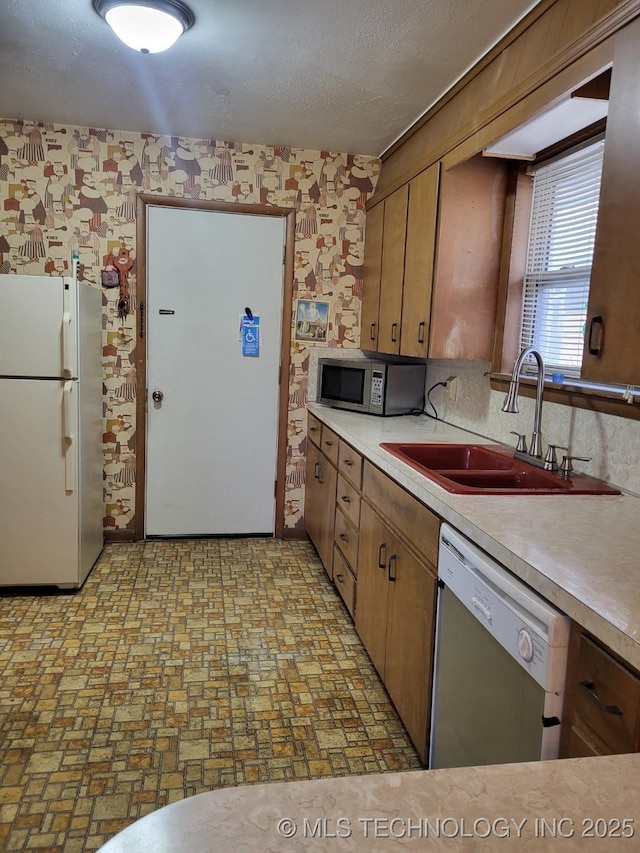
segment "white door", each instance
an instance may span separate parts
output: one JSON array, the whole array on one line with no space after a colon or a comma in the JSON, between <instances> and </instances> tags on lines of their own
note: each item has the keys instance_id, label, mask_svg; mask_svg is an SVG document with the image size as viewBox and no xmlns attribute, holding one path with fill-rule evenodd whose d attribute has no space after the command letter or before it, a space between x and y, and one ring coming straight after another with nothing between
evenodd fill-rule
<instances>
[{"instance_id":1,"label":"white door","mask_svg":"<svg viewBox=\"0 0 640 853\"><path fill-rule=\"evenodd\" d=\"M265 533L274 532L283 269L284 218L235 213L152 206L148 208L147 261L148 294L147 387L148 391L145 530L148 536L215 535ZM240 319L247 308L260 319L260 348L258 357L243 356L240 338Z\"/></svg>"}]
</instances>

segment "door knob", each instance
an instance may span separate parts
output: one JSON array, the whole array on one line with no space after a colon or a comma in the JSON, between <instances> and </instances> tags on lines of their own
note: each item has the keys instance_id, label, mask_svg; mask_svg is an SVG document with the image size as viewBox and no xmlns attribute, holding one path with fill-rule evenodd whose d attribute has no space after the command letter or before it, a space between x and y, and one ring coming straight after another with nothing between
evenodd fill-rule
<instances>
[{"instance_id":1,"label":"door knob","mask_svg":"<svg viewBox=\"0 0 640 853\"><path fill-rule=\"evenodd\" d=\"M164 396L163 392L157 390L152 393L152 398L154 402L158 403L162 401Z\"/></svg>"}]
</instances>

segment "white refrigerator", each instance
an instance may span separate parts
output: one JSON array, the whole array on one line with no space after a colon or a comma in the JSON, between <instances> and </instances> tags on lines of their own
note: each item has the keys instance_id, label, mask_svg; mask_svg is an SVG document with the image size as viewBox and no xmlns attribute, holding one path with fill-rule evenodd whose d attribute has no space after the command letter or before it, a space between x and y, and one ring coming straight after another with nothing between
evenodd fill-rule
<instances>
[{"instance_id":1,"label":"white refrigerator","mask_svg":"<svg viewBox=\"0 0 640 853\"><path fill-rule=\"evenodd\" d=\"M27 585L55 585L65 588L79 587L83 583L103 548L102 445L102 303L100 290L71 278L15 275L0 275L0 586Z\"/></svg>"}]
</instances>

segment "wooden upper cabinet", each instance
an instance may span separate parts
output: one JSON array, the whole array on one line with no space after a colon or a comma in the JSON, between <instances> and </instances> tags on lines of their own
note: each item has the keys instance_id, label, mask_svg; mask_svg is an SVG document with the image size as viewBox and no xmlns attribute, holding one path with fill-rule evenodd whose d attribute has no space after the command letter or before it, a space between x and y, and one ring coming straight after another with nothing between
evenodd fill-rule
<instances>
[{"instance_id":1,"label":"wooden upper cabinet","mask_svg":"<svg viewBox=\"0 0 640 853\"><path fill-rule=\"evenodd\" d=\"M432 358L490 360L492 356L507 187L507 163L501 160L485 158L479 155L443 171L440 178L440 198L436 264L433 289L431 329L428 355Z\"/></svg>"},{"instance_id":2,"label":"wooden upper cabinet","mask_svg":"<svg viewBox=\"0 0 640 853\"><path fill-rule=\"evenodd\" d=\"M428 345L437 215L439 164L434 164L367 212L364 291L361 326L361 348L387 353L426 358Z\"/></svg>"},{"instance_id":3,"label":"wooden upper cabinet","mask_svg":"<svg viewBox=\"0 0 640 853\"><path fill-rule=\"evenodd\" d=\"M381 277L383 223L385 202L381 202L366 213L365 242L364 281L361 314L361 336L360 347L364 350L377 350L378 342L378 321Z\"/></svg>"},{"instance_id":4,"label":"wooden upper cabinet","mask_svg":"<svg viewBox=\"0 0 640 853\"><path fill-rule=\"evenodd\" d=\"M476 359L490 360L492 354L507 186L507 166L505 162L478 156L444 171L437 162L390 195L368 213L361 348L420 358ZM377 291L379 295L377 343L373 341L374 303ZM378 256L381 263L379 280L374 275ZM367 262L371 271L370 278L366 276Z\"/></svg>"},{"instance_id":5,"label":"wooden upper cabinet","mask_svg":"<svg viewBox=\"0 0 640 853\"><path fill-rule=\"evenodd\" d=\"M640 240L637 235L640 212L640 67L638 61L638 46L640 42L640 17L616 34L598 220L591 279L583 359L582 378L595 381L638 385L640 381Z\"/></svg>"},{"instance_id":6,"label":"wooden upper cabinet","mask_svg":"<svg viewBox=\"0 0 640 853\"><path fill-rule=\"evenodd\" d=\"M439 164L436 163L418 175L409 185L409 191L404 272L400 350L401 355L425 358L428 352L434 262L436 237L439 173Z\"/></svg>"},{"instance_id":7,"label":"wooden upper cabinet","mask_svg":"<svg viewBox=\"0 0 640 853\"><path fill-rule=\"evenodd\" d=\"M407 226L407 211L409 191L408 185L404 185L389 196L384 203L384 213L379 313L378 352L396 354L400 353L400 342L404 272L405 243Z\"/></svg>"}]
</instances>

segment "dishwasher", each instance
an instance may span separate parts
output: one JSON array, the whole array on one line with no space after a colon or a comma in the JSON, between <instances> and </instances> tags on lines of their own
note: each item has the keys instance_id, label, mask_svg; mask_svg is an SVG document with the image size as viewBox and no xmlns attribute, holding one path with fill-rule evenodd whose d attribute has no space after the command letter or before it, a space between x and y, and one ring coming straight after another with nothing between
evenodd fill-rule
<instances>
[{"instance_id":1,"label":"dishwasher","mask_svg":"<svg viewBox=\"0 0 640 853\"><path fill-rule=\"evenodd\" d=\"M440 535L438 575L438 614L437 618L429 767L437 768L533 761L558 757L570 620L457 531L443 523Z\"/></svg>"}]
</instances>

